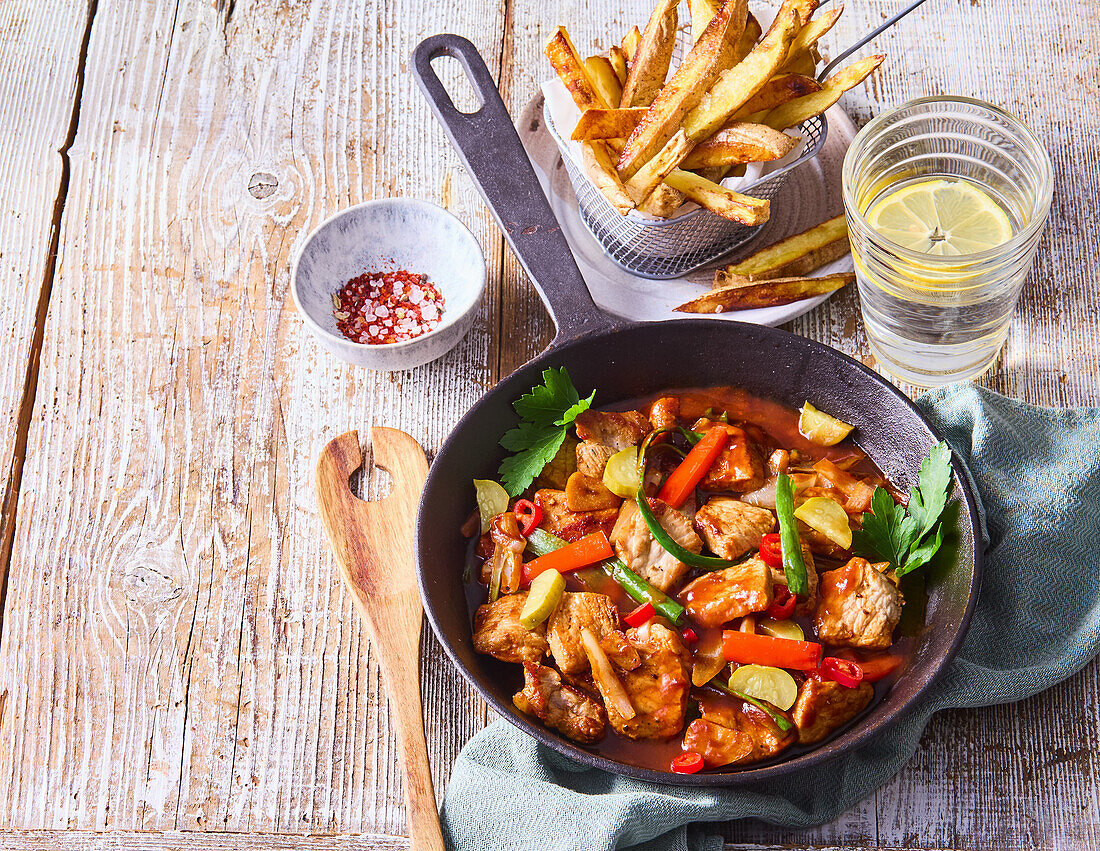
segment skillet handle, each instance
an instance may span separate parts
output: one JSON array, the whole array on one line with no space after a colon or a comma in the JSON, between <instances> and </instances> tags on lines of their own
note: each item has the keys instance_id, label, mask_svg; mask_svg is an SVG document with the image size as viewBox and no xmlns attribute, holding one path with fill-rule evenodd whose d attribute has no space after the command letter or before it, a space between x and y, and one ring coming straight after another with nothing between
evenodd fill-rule
<instances>
[{"instance_id":1,"label":"skillet handle","mask_svg":"<svg viewBox=\"0 0 1100 851\"><path fill-rule=\"evenodd\" d=\"M613 327L613 323L596 307L514 127L490 73L475 46L465 38L451 33L429 36L416 47L413 54L413 74L429 104L556 324L557 331L552 346L588 333ZM457 58L482 105L474 113L459 112L430 63L443 55Z\"/></svg>"}]
</instances>

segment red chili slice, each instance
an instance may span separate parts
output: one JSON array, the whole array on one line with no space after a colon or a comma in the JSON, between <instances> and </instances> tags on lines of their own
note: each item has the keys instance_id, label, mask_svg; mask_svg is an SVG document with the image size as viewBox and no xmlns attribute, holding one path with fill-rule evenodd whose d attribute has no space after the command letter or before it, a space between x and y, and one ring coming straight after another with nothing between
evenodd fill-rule
<instances>
[{"instance_id":1,"label":"red chili slice","mask_svg":"<svg viewBox=\"0 0 1100 851\"><path fill-rule=\"evenodd\" d=\"M632 627L639 627L647 622L654 616L655 612L654 606L649 601L641 605L623 617L623 621L628 625Z\"/></svg>"},{"instance_id":2,"label":"red chili slice","mask_svg":"<svg viewBox=\"0 0 1100 851\"><path fill-rule=\"evenodd\" d=\"M521 525L521 532L525 537L530 535L539 525L543 518L543 511L540 506L526 499L521 499L516 502L513 507L513 512Z\"/></svg>"},{"instance_id":3,"label":"red chili slice","mask_svg":"<svg viewBox=\"0 0 1100 851\"><path fill-rule=\"evenodd\" d=\"M704 766L704 760L701 754L694 752L686 752L675 757L671 763L671 771L680 774L693 774L699 772Z\"/></svg>"},{"instance_id":4,"label":"red chili slice","mask_svg":"<svg viewBox=\"0 0 1100 851\"><path fill-rule=\"evenodd\" d=\"M767 616L775 620L785 620L793 616L797 603L797 597L789 592L787 586L777 583L774 587L774 598L772 603L765 612Z\"/></svg>"},{"instance_id":5,"label":"red chili slice","mask_svg":"<svg viewBox=\"0 0 1100 851\"><path fill-rule=\"evenodd\" d=\"M682 635L683 641L687 644L695 644L699 639L698 635L691 627L685 627L682 631Z\"/></svg>"},{"instance_id":6,"label":"red chili slice","mask_svg":"<svg viewBox=\"0 0 1100 851\"><path fill-rule=\"evenodd\" d=\"M851 660L834 657L825 657L821 663L820 670L823 678L834 681L846 688L857 688L864 677L864 671L858 663Z\"/></svg>"},{"instance_id":7,"label":"red chili slice","mask_svg":"<svg viewBox=\"0 0 1100 851\"><path fill-rule=\"evenodd\" d=\"M761 541L759 552L761 559L770 567L777 569L781 569L783 565L781 543L781 536L777 533L769 533L764 535Z\"/></svg>"}]
</instances>

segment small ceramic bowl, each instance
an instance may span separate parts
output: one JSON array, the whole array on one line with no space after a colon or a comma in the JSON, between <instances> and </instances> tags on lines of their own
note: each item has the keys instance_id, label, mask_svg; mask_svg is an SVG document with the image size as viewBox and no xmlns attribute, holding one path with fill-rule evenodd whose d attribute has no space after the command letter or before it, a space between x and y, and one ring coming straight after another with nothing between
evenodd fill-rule
<instances>
[{"instance_id":1,"label":"small ceramic bowl","mask_svg":"<svg viewBox=\"0 0 1100 851\"><path fill-rule=\"evenodd\" d=\"M366 202L340 211L322 223L307 238L292 266L291 288L294 299L308 327L324 348L349 363L379 370L401 370L425 364L445 354L463 338L471 326L486 283L486 265L480 245L471 232L453 214L429 202L401 197ZM401 270L424 275L444 296L443 320L428 333L407 341L385 344L368 344L351 341L337 329L332 297L347 281L369 271L395 271Z\"/></svg>"}]
</instances>

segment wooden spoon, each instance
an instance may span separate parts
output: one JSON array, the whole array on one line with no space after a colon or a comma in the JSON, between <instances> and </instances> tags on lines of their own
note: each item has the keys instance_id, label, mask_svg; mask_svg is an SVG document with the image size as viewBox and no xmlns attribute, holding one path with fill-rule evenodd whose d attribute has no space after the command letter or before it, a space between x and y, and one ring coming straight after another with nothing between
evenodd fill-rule
<instances>
[{"instance_id":1,"label":"wooden spoon","mask_svg":"<svg viewBox=\"0 0 1100 851\"><path fill-rule=\"evenodd\" d=\"M316 486L321 517L345 583L352 594L356 608L368 630L371 646L377 656L396 722L397 737L404 767L407 818L413 851L444 851L424 733L418 668L422 610L413 564L414 530L417 505L427 472L427 462L423 450L411 436L399 430L377 427L371 429L375 465L392 475L392 492L384 499L369 503L350 493L349 478L363 463L357 431L348 432L331 441L323 450L317 463Z\"/></svg>"}]
</instances>

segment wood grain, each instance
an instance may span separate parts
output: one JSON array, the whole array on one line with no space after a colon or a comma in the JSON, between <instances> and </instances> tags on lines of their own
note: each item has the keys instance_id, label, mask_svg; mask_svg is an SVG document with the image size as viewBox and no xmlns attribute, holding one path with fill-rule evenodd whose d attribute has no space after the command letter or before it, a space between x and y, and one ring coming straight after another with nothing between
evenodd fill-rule
<instances>
[{"instance_id":1,"label":"wood grain","mask_svg":"<svg viewBox=\"0 0 1100 851\"><path fill-rule=\"evenodd\" d=\"M0 197L0 266L9 284L0 311L12 334L0 362L0 450L4 465L27 439L0 649L0 848L182 848L199 831L210 848L394 848L407 846L393 717L380 687L376 659L328 554L312 499L312 461L328 440L353 427L400 425L431 452L481 392L545 346L552 333L547 317L407 75L406 59L421 37L444 29L470 36L482 51L515 115L547 74L541 45L564 22L583 53L604 49L650 10L642 0L483 0L426 7L411 0L280 2L273 0L102 0L94 15L68 186L62 189L60 157L71 122L86 7L11 0L0 7ZM1100 117L1100 22L1072 0L1022 0L1010 8L983 0L933 0L875 45L890 56L882 72L843 100L858 121L914 96L947 91L987 98L1022 116L1049 149L1056 172L1055 208L1003 354L983 383L1018 399L1050 405L1100 405L1099 255L1100 152L1092 128ZM891 783L828 826L794 832L749 822L722 827L735 848L1080 849L1100 847L1100 680L1096 663L1067 683L1020 704L935 717L914 760ZM491 283L473 333L441 362L404 373L375 374L338 364L311 342L287 295L289 260L309 229L341 206L394 193L436 199L468 222L486 249ZM489 717L429 632L420 645L428 749L434 775L446 779L458 749ZM851 287L789 327L865 360L869 357ZM53 205L65 201L34 402L27 423L18 419L45 272ZM897 8L895 0L852 1L823 46L832 53ZM384 490L384 477L368 470L356 485L363 495Z\"/></svg>"},{"instance_id":2,"label":"wood grain","mask_svg":"<svg viewBox=\"0 0 1100 851\"><path fill-rule=\"evenodd\" d=\"M422 449L408 434L392 428L375 428L370 431L375 466L389 474L393 483L387 496L368 502L350 492L350 478L364 464L357 432L347 432L328 443L317 462L316 487L319 512L342 578L370 635L371 649L378 660L389 702L400 752L406 804L406 818L414 851L444 851L423 726L418 664L423 612L416 577L413 553L417 506L429 466Z\"/></svg>"}]
</instances>

